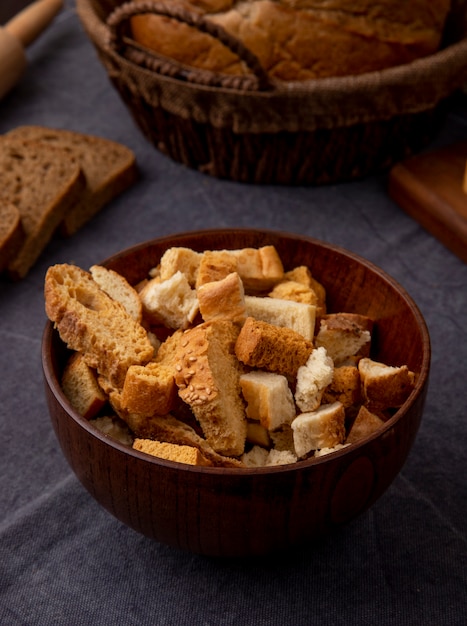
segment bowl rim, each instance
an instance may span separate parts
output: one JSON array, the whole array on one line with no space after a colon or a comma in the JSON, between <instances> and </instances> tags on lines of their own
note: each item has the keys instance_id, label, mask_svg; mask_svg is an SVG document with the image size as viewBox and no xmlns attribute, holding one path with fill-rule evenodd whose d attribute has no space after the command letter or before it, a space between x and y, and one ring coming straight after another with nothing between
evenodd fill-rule
<instances>
[{"instance_id":1,"label":"bowl rim","mask_svg":"<svg viewBox=\"0 0 467 626\"><path fill-rule=\"evenodd\" d=\"M408 407L413 404L424 391L428 383L431 358L431 340L426 322L417 304L404 287L384 270L369 260L339 245L331 243L309 236L281 230L256 228L209 228L177 232L147 240L125 248L101 261L103 265L154 244L162 244L177 239L189 238L200 235L207 236L231 234L253 233L291 238L317 245L356 261L377 274L399 292L411 310L417 321L422 337L422 342L426 349L423 352L420 370L414 388L402 406L378 429L355 443L347 445L333 452L320 456L281 465L238 468L232 467L195 466L150 455L122 443L100 431L74 409L66 397L58 380L54 375L54 369L50 349L54 333L57 333L52 322L47 320L42 334L41 351L41 361L44 379L50 390L65 412L82 428L92 436L120 452L152 465L195 473L202 473L237 476L243 476L295 472L309 467L323 464L358 451L391 429L399 420L403 419Z\"/></svg>"}]
</instances>

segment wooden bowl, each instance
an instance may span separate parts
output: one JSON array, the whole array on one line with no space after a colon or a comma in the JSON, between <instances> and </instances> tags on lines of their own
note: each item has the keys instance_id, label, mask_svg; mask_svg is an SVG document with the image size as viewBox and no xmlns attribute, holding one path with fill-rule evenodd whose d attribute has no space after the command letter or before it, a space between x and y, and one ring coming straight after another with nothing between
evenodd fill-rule
<instances>
[{"instance_id":1,"label":"wooden bowl","mask_svg":"<svg viewBox=\"0 0 467 626\"><path fill-rule=\"evenodd\" d=\"M151 457L120 444L98 431L70 406L60 387L60 378L68 352L50 321L45 327L42 346L42 358L46 395L53 426L64 454L77 477L94 498L115 517L135 530L158 541L196 553L214 556L262 555L301 546L348 522L366 510L384 493L402 468L414 441L420 422L426 394L430 362L430 339L425 322L415 303L399 284L371 263L343 249L306 237L273 231L229 229L190 232L153 240L128 249L107 260L104 265L123 274L132 284L145 277L149 269L157 264L164 251L171 246L185 246L197 250L251 247L274 244L287 270L302 264L309 266L314 276L326 286L329 312L353 312L370 316L377 322L372 357L390 365L407 365L417 376L415 388L406 402L378 432L360 442L326 456L282 466L243 469L196 467Z\"/></svg>"}]
</instances>

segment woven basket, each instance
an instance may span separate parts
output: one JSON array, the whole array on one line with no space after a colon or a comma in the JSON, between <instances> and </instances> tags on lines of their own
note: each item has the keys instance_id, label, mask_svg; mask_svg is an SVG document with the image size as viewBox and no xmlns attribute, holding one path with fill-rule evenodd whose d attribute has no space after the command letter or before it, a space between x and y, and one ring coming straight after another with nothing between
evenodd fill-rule
<instances>
[{"instance_id":1,"label":"woven basket","mask_svg":"<svg viewBox=\"0 0 467 626\"><path fill-rule=\"evenodd\" d=\"M123 4L117 0L76 0L78 15L111 80L144 135L156 148L176 161L213 176L244 182L279 184L322 184L354 179L385 170L394 163L422 149L435 136L448 97L467 82L467 40L465 33L466 2L459 2L450 22L456 26L457 34L452 27L441 52L411 63L382 71L355 76L321 79L292 83L283 83L269 78L254 55L224 30L205 19L166 3L148 0L144 4L131 2ZM129 37L128 24L132 15L150 12L165 15L186 23L216 37L240 56L252 73L243 76L227 76L187 67L142 48Z\"/></svg>"}]
</instances>

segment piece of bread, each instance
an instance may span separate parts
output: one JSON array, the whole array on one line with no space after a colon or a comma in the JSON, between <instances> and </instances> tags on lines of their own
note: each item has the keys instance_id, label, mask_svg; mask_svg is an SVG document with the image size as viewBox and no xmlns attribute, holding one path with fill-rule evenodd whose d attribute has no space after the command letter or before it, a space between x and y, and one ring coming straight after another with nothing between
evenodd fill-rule
<instances>
[{"instance_id":1,"label":"piece of bread","mask_svg":"<svg viewBox=\"0 0 467 626\"><path fill-rule=\"evenodd\" d=\"M211 462L203 456L199 449L192 446L156 441L148 439L142 439L136 438L133 443L133 448L144 453L161 458L187 464L199 466L212 466Z\"/></svg>"},{"instance_id":2,"label":"piece of bread","mask_svg":"<svg viewBox=\"0 0 467 626\"><path fill-rule=\"evenodd\" d=\"M243 396L247 404L246 411L247 418L259 421L262 426L268 430L275 430L292 421L296 415L294 399L286 378L279 374L256 370L240 375L240 384Z\"/></svg>"},{"instance_id":3,"label":"piece of bread","mask_svg":"<svg viewBox=\"0 0 467 626\"><path fill-rule=\"evenodd\" d=\"M294 463L297 461L297 457L292 452L287 450L279 451L274 449L266 450L259 446L253 446L250 450L242 455L242 461L246 467L261 467L282 465Z\"/></svg>"},{"instance_id":4,"label":"piece of bread","mask_svg":"<svg viewBox=\"0 0 467 626\"><path fill-rule=\"evenodd\" d=\"M324 347L336 365L355 355L368 356L371 345L371 335L373 328L373 321L369 318L362 315L346 313L337 313L326 315L320 322L320 327L315 339L315 345Z\"/></svg>"},{"instance_id":5,"label":"piece of bread","mask_svg":"<svg viewBox=\"0 0 467 626\"><path fill-rule=\"evenodd\" d=\"M302 412L314 411L320 406L325 389L332 383L334 372L334 364L331 358L327 354L324 348L320 347L313 350L305 364L298 369L295 393L295 402Z\"/></svg>"},{"instance_id":6,"label":"piece of bread","mask_svg":"<svg viewBox=\"0 0 467 626\"><path fill-rule=\"evenodd\" d=\"M322 402L328 404L338 401L342 403L345 409L359 404L362 400L360 374L356 365L342 365L334 368L333 377L332 381L324 391L322 398Z\"/></svg>"},{"instance_id":7,"label":"piece of bread","mask_svg":"<svg viewBox=\"0 0 467 626\"><path fill-rule=\"evenodd\" d=\"M299 266L284 274L284 280L277 284L274 288L268 295L272 298L277 298L295 301L313 305L316 310L316 317L321 319L326 313L326 294L324 286L313 278L309 269L305 266Z\"/></svg>"},{"instance_id":8,"label":"piece of bread","mask_svg":"<svg viewBox=\"0 0 467 626\"><path fill-rule=\"evenodd\" d=\"M81 353L74 352L68 360L62 375L61 384L62 390L72 406L78 413L87 419L93 419L105 405L107 401L107 397L99 385L97 379L95 371L87 365Z\"/></svg>"},{"instance_id":9,"label":"piece of bread","mask_svg":"<svg viewBox=\"0 0 467 626\"><path fill-rule=\"evenodd\" d=\"M82 353L87 364L118 388L122 388L128 368L132 365L144 365L152 359L154 351L144 328L129 315L121 304L115 301L102 291L89 273L73 265L67 264L57 264L49 268L46 274L44 292L46 313L57 329L61 338L69 348Z\"/></svg>"},{"instance_id":10,"label":"piece of bread","mask_svg":"<svg viewBox=\"0 0 467 626\"><path fill-rule=\"evenodd\" d=\"M347 444L353 444L370 435L384 425L384 421L377 415L369 411L365 406L361 406L357 415L351 427L345 440Z\"/></svg>"},{"instance_id":11,"label":"piece of bread","mask_svg":"<svg viewBox=\"0 0 467 626\"><path fill-rule=\"evenodd\" d=\"M247 316L246 311L244 289L243 284L237 272L233 272L222 279L211 282L205 283L197 287L196 291L198 300L200 314L205 322L216 320L226 320L241 324L244 322Z\"/></svg>"},{"instance_id":12,"label":"piece of bread","mask_svg":"<svg viewBox=\"0 0 467 626\"><path fill-rule=\"evenodd\" d=\"M240 332L235 345L235 353L240 361L251 368L260 369L282 374L288 378L295 379L299 367L305 364L313 349L313 345L300 334L292 329L284 327L278 327L263 321L248 317Z\"/></svg>"},{"instance_id":13,"label":"piece of bread","mask_svg":"<svg viewBox=\"0 0 467 626\"><path fill-rule=\"evenodd\" d=\"M122 275L112 270L99 265L93 265L90 269L91 275L100 288L112 298L122 304L130 316L138 322L142 322L142 314L143 308L141 300L137 292Z\"/></svg>"},{"instance_id":14,"label":"piece of bread","mask_svg":"<svg viewBox=\"0 0 467 626\"><path fill-rule=\"evenodd\" d=\"M74 162L78 163L84 174L86 181L85 189L76 202L65 215L61 224L61 232L66 235L72 235L107 204L118 195L131 186L137 180L137 167L134 153L127 147L121 144L104 138L63 129L56 129L40 126L27 125L18 127L7 133L6 137L38 142L47 147L56 147L65 151Z\"/></svg>"},{"instance_id":15,"label":"piece of bread","mask_svg":"<svg viewBox=\"0 0 467 626\"><path fill-rule=\"evenodd\" d=\"M406 365L400 367L387 365L373 360L369 358L363 358L358 362L358 367L362 384L362 389L364 401L367 406L370 410L383 410L389 408L396 408L401 406L409 396L414 387L415 381L415 377L414 373L410 371Z\"/></svg>"},{"instance_id":16,"label":"piece of bread","mask_svg":"<svg viewBox=\"0 0 467 626\"><path fill-rule=\"evenodd\" d=\"M196 281L196 286L198 287L206 283L222 280L230 274L238 271L238 262L236 257L226 250L215 250L213 251L205 251L201 256Z\"/></svg>"},{"instance_id":17,"label":"piece of bread","mask_svg":"<svg viewBox=\"0 0 467 626\"><path fill-rule=\"evenodd\" d=\"M190 406L203 431L206 440L215 451L226 456L238 456L243 453L246 439L246 425L245 410L241 395L239 378L242 371L234 353L235 342L238 335L237 325L227 321L216 321L201 324L186 331L179 345L178 359L175 365L175 378L181 399Z\"/></svg>"},{"instance_id":18,"label":"piece of bread","mask_svg":"<svg viewBox=\"0 0 467 626\"><path fill-rule=\"evenodd\" d=\"M314 335L315 323L316 307L313 305L295 301L269 297L262 297L245 295L245 301L246 313L250 317L267 322L275 326L289 328L300 334L307 340L312 341Z\"/></svg>"},{"instance_id":19,"label":"piece of bread","mask_svg":"<svg viewBox=\"0 0 467 626\"><path fill-rule=\"evenodd\" d=\"M275 247L271 245L267 245L259 248L246 248L231 250L230 252L237 261L237 271L243 282L246 291L257 292L263 292L271 288L278 282L283 279L284 273L283 265Z\"/></svg>"},{"instance_id":20,"label":"piece of bread","mask_svg":"<svg viewBox=\"0 0 467 626\"><path fill-rule=\"evenodd\" d=\"M0 273L6 268L9 262L18 252L25 239L25 234L21 219L20 212L16 206L9 202L0 201Z\"/></svg>"},{"instance_id":21,"label":"piece of bread","mask_svg":"<svg viewBox=\"0 0 467 626\"><path fill-rule=\"evenodd\" d=\"M12 138L0 137L0 202L13 204L18 208L25 233L25 238L15 257L10 260L7 270L12 279L21 279L26 275L44 249L61 221L83 192L85 187L85 180L79 164L60 149L50 146L44 146L38 142L26 142Z\"/></svg>"},{"instance_id":22,"label":"piece of bread","mask_svg":"<svg viewBox=\"0 0 467 626\"><path fill-rule=\"evenodd\" d=\"M345 413L343 405L338 402L328 405L322 405L314 411L300 414L293 421L291 425L293 433L295 450L298 457L303 457L312 451L324 448L332 448L339 444L343 444L345 437Z\"/></svg>"},{"instance_id":23,"label":"piece of bread","mask_svg":"<svg viewBox=\"0 0 467 626\"><path fill-rule=\"evenodd\" d=\"M253 445L257 445L269 449L271 446L271 438L268 429L258 422L254 421L248 420L247 425L246 441Z\"/></svg>"},{"instance_id":24,"label":"piece of bread","mask_svg":"<svg viewBox=\"0 0 467 626\"><path fill-rule=\"evenodd\" d=\"M161 324L173 329L186 329L194 320L199 310L198 300L195 289L192 289L185 275L179 270L169 278L162 281L158 278L151 279L141 290L139 294L143 307L143 315L151 324Z\"/></svg>"},{"instance_id":25,"label":"piece of bread","mask_svg":"<svg viewBox=\"0 0 467 626\"><path fill-rule=\"evenodd\" d=\"M174 409L177 392L174 377L174 371L172 367L152 361L145 365L133 365L128 368L121 395L121 405L124 410L144 416L159 415L165 415Z\"/></svg>"},{"instance_id":26,"label":"piece of bread","mask_svg":"<svg viewBox=\"0 0 467 626\"><path fill-rule=\"evenodd\" d=\"M161 258L159 266L159 274L162 281L168 280L178 272L184 274L191 288L195 286L198 272L201 260L203 254L186 247L172 247L165 251Z\"/></svg>"},{"instance_id":27,"label":"piece of bread","mask_svg":"<svg viewBox=\"0 0 467 626\"><path fill-rule=\"evenodd\" d=\"M92 419L90 422L94 427L104 434L125 445L132 446L134 439L134 437L126 423L116 416L102 416Z\"/></svg>"},{"instance_id":28,"label":"piece of bread","mask_svg":"<svg viewBox=\"0 0 467 626\"><path fill-rule=\"evenodd\" d=\"M435 0L428 4L423 0L413 0L409 3L398 0L336 0L321 2L314 0L275 0L174 0L170 5L180 8L187 7L192 13L203 16L243 42L257 57L264 68L272 77L285 81L298 81L318 78L359 74L402 64L433 53L439 48L445 20L450 7L450 0ZM213 37L179 22L154 15L141 14L131 19L132 34L137 42L183 64L226 74L245 74L248 70L235 54Z\"/></svg>"}]
</instances>

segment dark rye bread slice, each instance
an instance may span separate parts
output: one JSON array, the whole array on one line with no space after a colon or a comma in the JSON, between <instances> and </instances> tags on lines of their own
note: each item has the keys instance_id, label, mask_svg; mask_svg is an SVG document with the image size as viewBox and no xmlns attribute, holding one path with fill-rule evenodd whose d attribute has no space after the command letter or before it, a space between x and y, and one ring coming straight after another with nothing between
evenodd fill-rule
<instances>
[{"instance_id":1,"label":"dark rye bread slice","mask_svg":"<svg viewBox=\"0 0 467 626\"><path fill-rule=\"evenodd\" d=\"M44 147L42 143L26 142L11 138L1 137L0 142L0 201L10 203L18 208L25 233L25 239L17 254L8 264L7 270L11 278L19 279L24 277L40 255L68 210L72 206L85 188L85 180L79 164L63 151L51 146Z\"/></svg>"},{"instance_id":2,"label":"dark rye bread slice","mask_svg":"<svg viewBox=\"0 0 467 626\"><path fill-rule=\"evenodd\" d=\"M28 140L39 141L45 145L58 147L68 152L80 165L86 179L86 189L78 201L67 213L60 227L62 234L69 236L73 234L114 198L133 184L138 177L135 155L129 148L119 143L104 138L63 129L54 129L42 126L26 125L15 128L5 136Z\"/></svg>"},{"instance_id":3,"label":"dark rye bread slice","mask_svg":"<svg viewBox=\"0 0 467 626\"><path fill-rule=\"evenodd\" d=\"M10 203L5 203L0 201L0 273L7 267L9 261L15 256L25 239L25 234L18 208Z\"/></svg>"}]
</instances>

